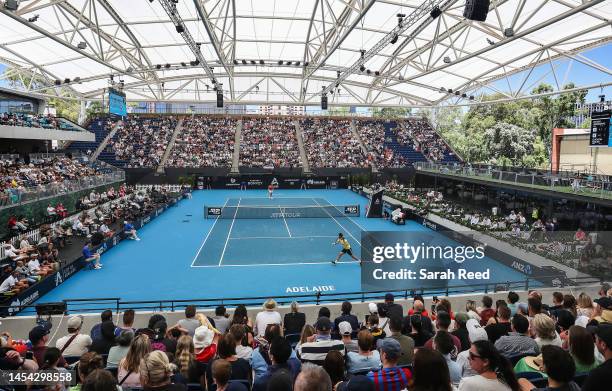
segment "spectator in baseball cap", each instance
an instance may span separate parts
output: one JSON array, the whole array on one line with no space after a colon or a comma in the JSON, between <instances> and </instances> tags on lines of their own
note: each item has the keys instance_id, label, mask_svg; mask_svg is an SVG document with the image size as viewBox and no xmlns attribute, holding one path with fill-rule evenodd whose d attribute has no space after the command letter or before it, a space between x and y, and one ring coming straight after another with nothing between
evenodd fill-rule
<instances>
[{"instance_id":1,"label":"spectator in baseball cap","mask_svg":"<svg viewBox=\"0 0 612 391\"><path fill-rule=\"evenodd\" d=\"M332 340L331 337L332 323L328 317L320 317L314 325L316 331L315 340L312 342L307 342L302 344L297 347L297 357L304 363L308 362L319 365L322 365L328 352L334 350L338 350L344 357L346 353L346 350L343 342L338 340Z\"/></svg>"},{"instance_id":2,"label":"spectator in baseball cap","mask_svg":"<svg viewBox=\"0 0 612 391\"><path fill-rule=\"evenodd\" d=\"M380 391L386 390L397 391L407 388L412 375L411 371L407 368L401 368L397 366L398 361L401 355L401 345L397 340L390 338L384 338L379 346L380 354L383 367L377 371L368 373L368 377L374 382L375 390Z\"/></svg>"},{"instance_id":3,"label":"spectator in baseball cap","mask_svg":"<svg viewBox=\"0 0 612 391\"><path fill-rule=\"evenodd\" d=\"M608 297L601 297L593 301L598 305L595 307L593 319L595 321L599 324L608 323L612 324L612 298Z\"/></svg>"},{"instance_id":4,"label":"spectator in baseball cap","mask_svg":"<svg viewBox=\"0 0 612 391\"><path fill-rule=\"evenodd\" d=\"M604 358L605 362L595 369L590 372L582 387L582 391L592 391L601 390L605 384L612 385L612 324L600 324L595 330L595 343L598 350Z\"/></svg>"},{"instance_id":5,"label":"spectator in baseball cap","mask_svg":"<svg viewBox=\"0 0 612 391\"><path fill-rule=\"evenodd\" d=\"M346 352L358 352L358 343L351 338L353 329L351 324L347 321L343 321L338 324L339 333L345 346Z\"/></svg>"},{"instance_id":6,"label":"spectator in baseball cap","mask_svg":"<svg viewBox=\"0 0 612 391\"><path fill-rule=\"evenodd\" d=\"M44 357L47 349L47 345L49 341L49 335L50 331L49 328L37 325L29 332L29 339L32 345L32 350L35 361L41 366L44 361ZM61 355L57 365L59 367L65 367L66 363L63 357Z\"/></svg>"}]
</instances>

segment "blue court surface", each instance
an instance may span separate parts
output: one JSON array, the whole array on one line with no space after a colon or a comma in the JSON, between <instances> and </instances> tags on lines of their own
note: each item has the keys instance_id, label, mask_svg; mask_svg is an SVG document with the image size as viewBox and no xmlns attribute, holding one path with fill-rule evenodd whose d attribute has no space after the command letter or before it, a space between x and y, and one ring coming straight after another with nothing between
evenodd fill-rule
<instances>
[{"instance_id":1,"label":"blue court surface","mask_svg":"<svg viewBox=\"0 0 612 391\"><path fill-rule=\"evenodd\" d=\"M274 192L274 199L268 200L266 190L208 190L193 192L193 199L184 199L138 231L142 241L124 241L102 255L103 270L83 269L38 301L48 302L80 298L120 298L124 300L170 300L266 296L271 297L311 292L322 287L331 292L357 292L361 290L360 265L345 255L341 263L335 266L329 262L336 257L342 247L331 245L340 231L349 240L356 256L360 257L361 249L359 243L361 231L393 231L402 230L428 232L433 236L442 235L413 222L398 226L382 219L366 219L364 215L367 199L349 190L280 190ZM204 206L248 206L259 207L347 205L361 206L361 217L297 218L253 219L243 218L205 218ZM496 282L519 281L524 279L524 275L491 259L485 259ZM464 285L465 281L458 281L457 285Z\"/></svg>"}]
</instances>

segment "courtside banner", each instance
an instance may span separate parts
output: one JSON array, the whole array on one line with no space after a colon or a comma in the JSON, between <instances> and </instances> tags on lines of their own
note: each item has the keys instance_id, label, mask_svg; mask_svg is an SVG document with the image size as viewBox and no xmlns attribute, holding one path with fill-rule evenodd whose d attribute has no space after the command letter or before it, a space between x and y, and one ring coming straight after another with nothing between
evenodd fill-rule
<instances>
[{"instance_id":1,"label":"courtside banner","mask_svg":"<svg viewBox=\"0 0 612 391\"><path fill-rule=\"evenodd\" d=\"M450 286L495 283L504 283L509 276L494 272L500 268L506 268L487 256L485 245L479 243L467 244L457 242L437 233L422 232L364 231L361 237L361 254L363 262L361 273L361 283L363 291L396 290L442 289Z\"/></svg>"}]
</instances>

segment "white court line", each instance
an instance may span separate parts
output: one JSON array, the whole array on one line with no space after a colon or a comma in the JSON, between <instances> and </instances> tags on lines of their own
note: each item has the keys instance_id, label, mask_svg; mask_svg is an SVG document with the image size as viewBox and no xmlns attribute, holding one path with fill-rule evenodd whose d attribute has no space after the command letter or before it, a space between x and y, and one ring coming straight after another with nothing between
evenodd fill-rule
<instances>
[{"instance_id":1,"label":"white court line","mask_svg":"<svg viewBox=\"0 0 612 391\"><path fill-rule=\"evenodd\" d=\"M292 237L292 235L287 223L285 216L285 214L282 207L280 207L283 218L284 222L290 238Z\"/></svg>"},{"instance_id":2,"label":"white court line","mask_svg":"<svg viewBox=\"0 0 612 391\"><path fill-rule=\"evenodd\" d=\"M198 250L191 264L191 267L194 267L194 264L199 256L200 253L214 228L216 224L219 219L219 216L217 216L211 228L205 237L205 238L202 244ZM228 200L227 198L223 206L224 208L227 204Z\"/></svg>"},{"instance_id":3,"label":"white court line","mask_svg":"<svg viewBox=\"0 0 612 391\"><path fill-rule=\"evenodd\" d=\"M308 235L310 236L299 236L283 237L271 236L265 237L267 236L257 237L236 237L230 238L230 240L234 240L253 239L297 239L318 238L336 238L336 236L312 236Z\"/></svg>"},{"instance_id":4,"label":"white court line","mask_svg":"<svg viewBox=\"0 0 612 391\"><path fill-rule=\"evenodd\" d=\"M331 261L321 261L319 262L307 262L285 263L266 263L244 264L234 264L212 265L198 265L192 266L199 268L213 268L236 267L250 267L273 266L285 266L306 265L310 265L331 264ZM340 261L336 264L344 264L359 263L359 261Z\"/></svg>"},{"instance_id":5,"label":"white court line","mask_svg":"<svg viewBox=\"0 0 612 391\"><path fill-rule=\"evenodd\" d=\"M355 238L351 233L349 230L348 230L337 221L337 219L332 216L328 211L325 212L344 230L355 240L357 244L361 247L360 241ZM326 205L322 205L314 198L312 199L320 206L324 207Z\"/></svg>"},{"instance_id":6,"label":"white court line","mask_svg":"<svg viewBox=\"0 0 612 391\"><path fill-rule=\"evenodd\" d=\"M223 259L224 254L226 250L227 245L229 241L229 236L230 238L231 234L236 217L242 198L239 198L238 204L237 204L236 208L229 231L228 230L227 236L219 262L218 266L221 266Z\"/></svg>"}]
</instances>

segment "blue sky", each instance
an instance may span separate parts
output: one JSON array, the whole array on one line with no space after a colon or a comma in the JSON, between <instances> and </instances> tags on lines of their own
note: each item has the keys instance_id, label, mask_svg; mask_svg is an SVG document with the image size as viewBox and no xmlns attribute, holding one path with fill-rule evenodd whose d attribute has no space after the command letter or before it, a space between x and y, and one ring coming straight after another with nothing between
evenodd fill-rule
<instances>
[{"instance_id":1,"label":"blue sky","mask_svg":"<svg viewBox=\"0 0 612 391\"><path fill-rule=\"evenodd\" d=\"M563 85L569 82L574 82L577 86L598 84L612 81L612 76L594 69L577 61L563 58L552 63L556 70L558 84ZM534 70L525 84L524 92L532 91L530 86L533 82L537 84L544 82L556 86L555 79L551 72L551 65L547 63L541 65ZM612 44L608 44L582 53L587 58L603 66L608 69L612 69ZM516 91L523 82L523 78L527 75L527 71L514 75L508 78L510 80L503 79L493 83L493 86L506 90L509 83L512 90ZM602 89L598 88L590 90L585 101L590 102L598 100L598 95L605 94L608 100L612 98L612 87L607 87ZM368 108L362 107L358 107L356 112L367 112ZM307 111L320 111L319 107L309 107ZM7 67L0 63L0 74ZM6 86L6 82L0 79L0 86ZM490 93L493 91L487 88L484 93ZM542 78L540 82L537 81Z\"/></svg>"}]
</instances>

